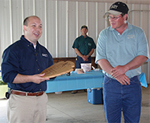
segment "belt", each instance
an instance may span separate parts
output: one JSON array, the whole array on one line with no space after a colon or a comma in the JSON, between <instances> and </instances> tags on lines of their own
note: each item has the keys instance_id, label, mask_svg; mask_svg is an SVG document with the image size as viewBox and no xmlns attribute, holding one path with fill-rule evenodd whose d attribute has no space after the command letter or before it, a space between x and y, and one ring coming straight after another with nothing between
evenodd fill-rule
<instances>
[{"instance_id":1,"label":"belt","mask_svg":"<svg viewBox=\"0 0 150 123\"><path fill-rule=\"evenodd\" d=\"M11 90L11 94L14 94L22 96L39 96L43 95L44 91L32 93L19 91L13 90Z\"/></svg>"}]
</instances>

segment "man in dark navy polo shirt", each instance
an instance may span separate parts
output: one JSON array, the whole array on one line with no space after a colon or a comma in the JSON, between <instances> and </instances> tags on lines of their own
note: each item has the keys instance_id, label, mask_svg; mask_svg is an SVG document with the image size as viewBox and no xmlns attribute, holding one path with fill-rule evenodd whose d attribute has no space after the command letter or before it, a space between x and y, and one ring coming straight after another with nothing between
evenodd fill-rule
<instances>
[{"instance_id":1,"label":"man in dark navy polo shirt","mask_svg":"<svg viewBox=\"0 0 150 123\"><path fill-rule=\"evenodd\" d=\"M91 37L87 36L88 28L86 25L83 25L81 28L81 36L77 37L74 42L72 48L74 48L75 52L77 55L76 64L76 68L81 68L81 63L91 63L91 56L94 52L94 50L96 47L96 46L93 39ZM72 91L72 95L73 94L77 93L77 91Z\"/></svg>"},{"instance_id":2,"label":"man in dark navy polo shirt","mask_svg":"<svg viewBox=\"0 0 150 123\"><path fill-rule=\"evenodd\" d=\"M2 55L3 59L1 66L2 70L2 75L3 81L7 83L9 88L11 89L11 93L10 97L8 101L8 119L9 123L42 123L46 122L46 112L47 96L45 93L47 86L46 80L49 80L49 78L43 78L44 74L40 74L43 70L53 65L53 60L51 55L45 47L40 44L39 44L38 40L41 36L42 32L42 24L40 18L36 16L30 16L26 18L25 18L23 27L24 31L24 35L22 35L19 41L17 41L11 45L4 51L3 56Z\"/></svg>"}]
</instances>

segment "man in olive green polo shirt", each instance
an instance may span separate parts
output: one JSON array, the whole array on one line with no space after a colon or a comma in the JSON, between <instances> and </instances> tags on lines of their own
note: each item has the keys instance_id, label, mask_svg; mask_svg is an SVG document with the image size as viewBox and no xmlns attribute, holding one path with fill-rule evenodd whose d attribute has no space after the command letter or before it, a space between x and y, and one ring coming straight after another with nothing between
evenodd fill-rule
<instances>
[{"instance_id":1,"label":"man in olive green polo shirt","mask_svg":"<svg viewBox=\"0 0 150 123\"><path fill-rule=\"evenodd\" d=\"M96 46L93 39L91 37L87 36L88 28L86 25L83 25L81 28L81 36L80 36L77 38L75 40L73 44L72 48L74 48L75 52L77 55L76 64L76 68L81 68L81 63L91 63L91 55L93 54L94 50L96 47ZM73 93L77 93L77 91L73 91L72 93L75 94Z\"/></svg>"}]
</instances>

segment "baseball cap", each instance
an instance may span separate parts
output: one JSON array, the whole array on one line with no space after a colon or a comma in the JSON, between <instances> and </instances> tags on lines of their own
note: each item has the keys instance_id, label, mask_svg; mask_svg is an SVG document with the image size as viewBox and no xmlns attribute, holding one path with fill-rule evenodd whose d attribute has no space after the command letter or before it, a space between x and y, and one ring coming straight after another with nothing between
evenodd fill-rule
<instances>
[{"instance_id":1,"label":"baseball cap","mask_svg":"<svg viewBox=\"0 0 150 123\"><path fill-rule=\"evenodd\" d=\"M128 14L129 9L127 5L125 3L121 2L117 1L119 2L116 2L110 6L109 10L105 13L105 15L110 14L115 15L119 15L123 13L126 14Z\"/></svg>"},{"instance_id":2,"label":"baseball cap","mask_svg":"<svg viewBox=\"0 0 150 123\"><path fill-rule=\"evenodd\" d=\"M84 24L81 28L81 29L86 28L87 29L89 28L85 25Z\"/></svg>"}]
</instances>

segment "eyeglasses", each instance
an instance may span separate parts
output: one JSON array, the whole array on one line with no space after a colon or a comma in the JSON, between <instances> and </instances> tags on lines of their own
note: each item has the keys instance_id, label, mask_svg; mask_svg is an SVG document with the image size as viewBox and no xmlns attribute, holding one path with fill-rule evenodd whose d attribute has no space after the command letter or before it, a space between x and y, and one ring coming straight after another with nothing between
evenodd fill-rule
<instances>
[{"instance_id":1,"label":"eyeglasses","mask_svg":"<svg viewBox=\"0 0 150 123\"><path fill-rule=\"evenodd\" d=\"M111 19L116 20L120 18L121 16L116 17L114 16L115 17L110 16L106 17L110 20Z\"/></svg>"}]
</instances>

